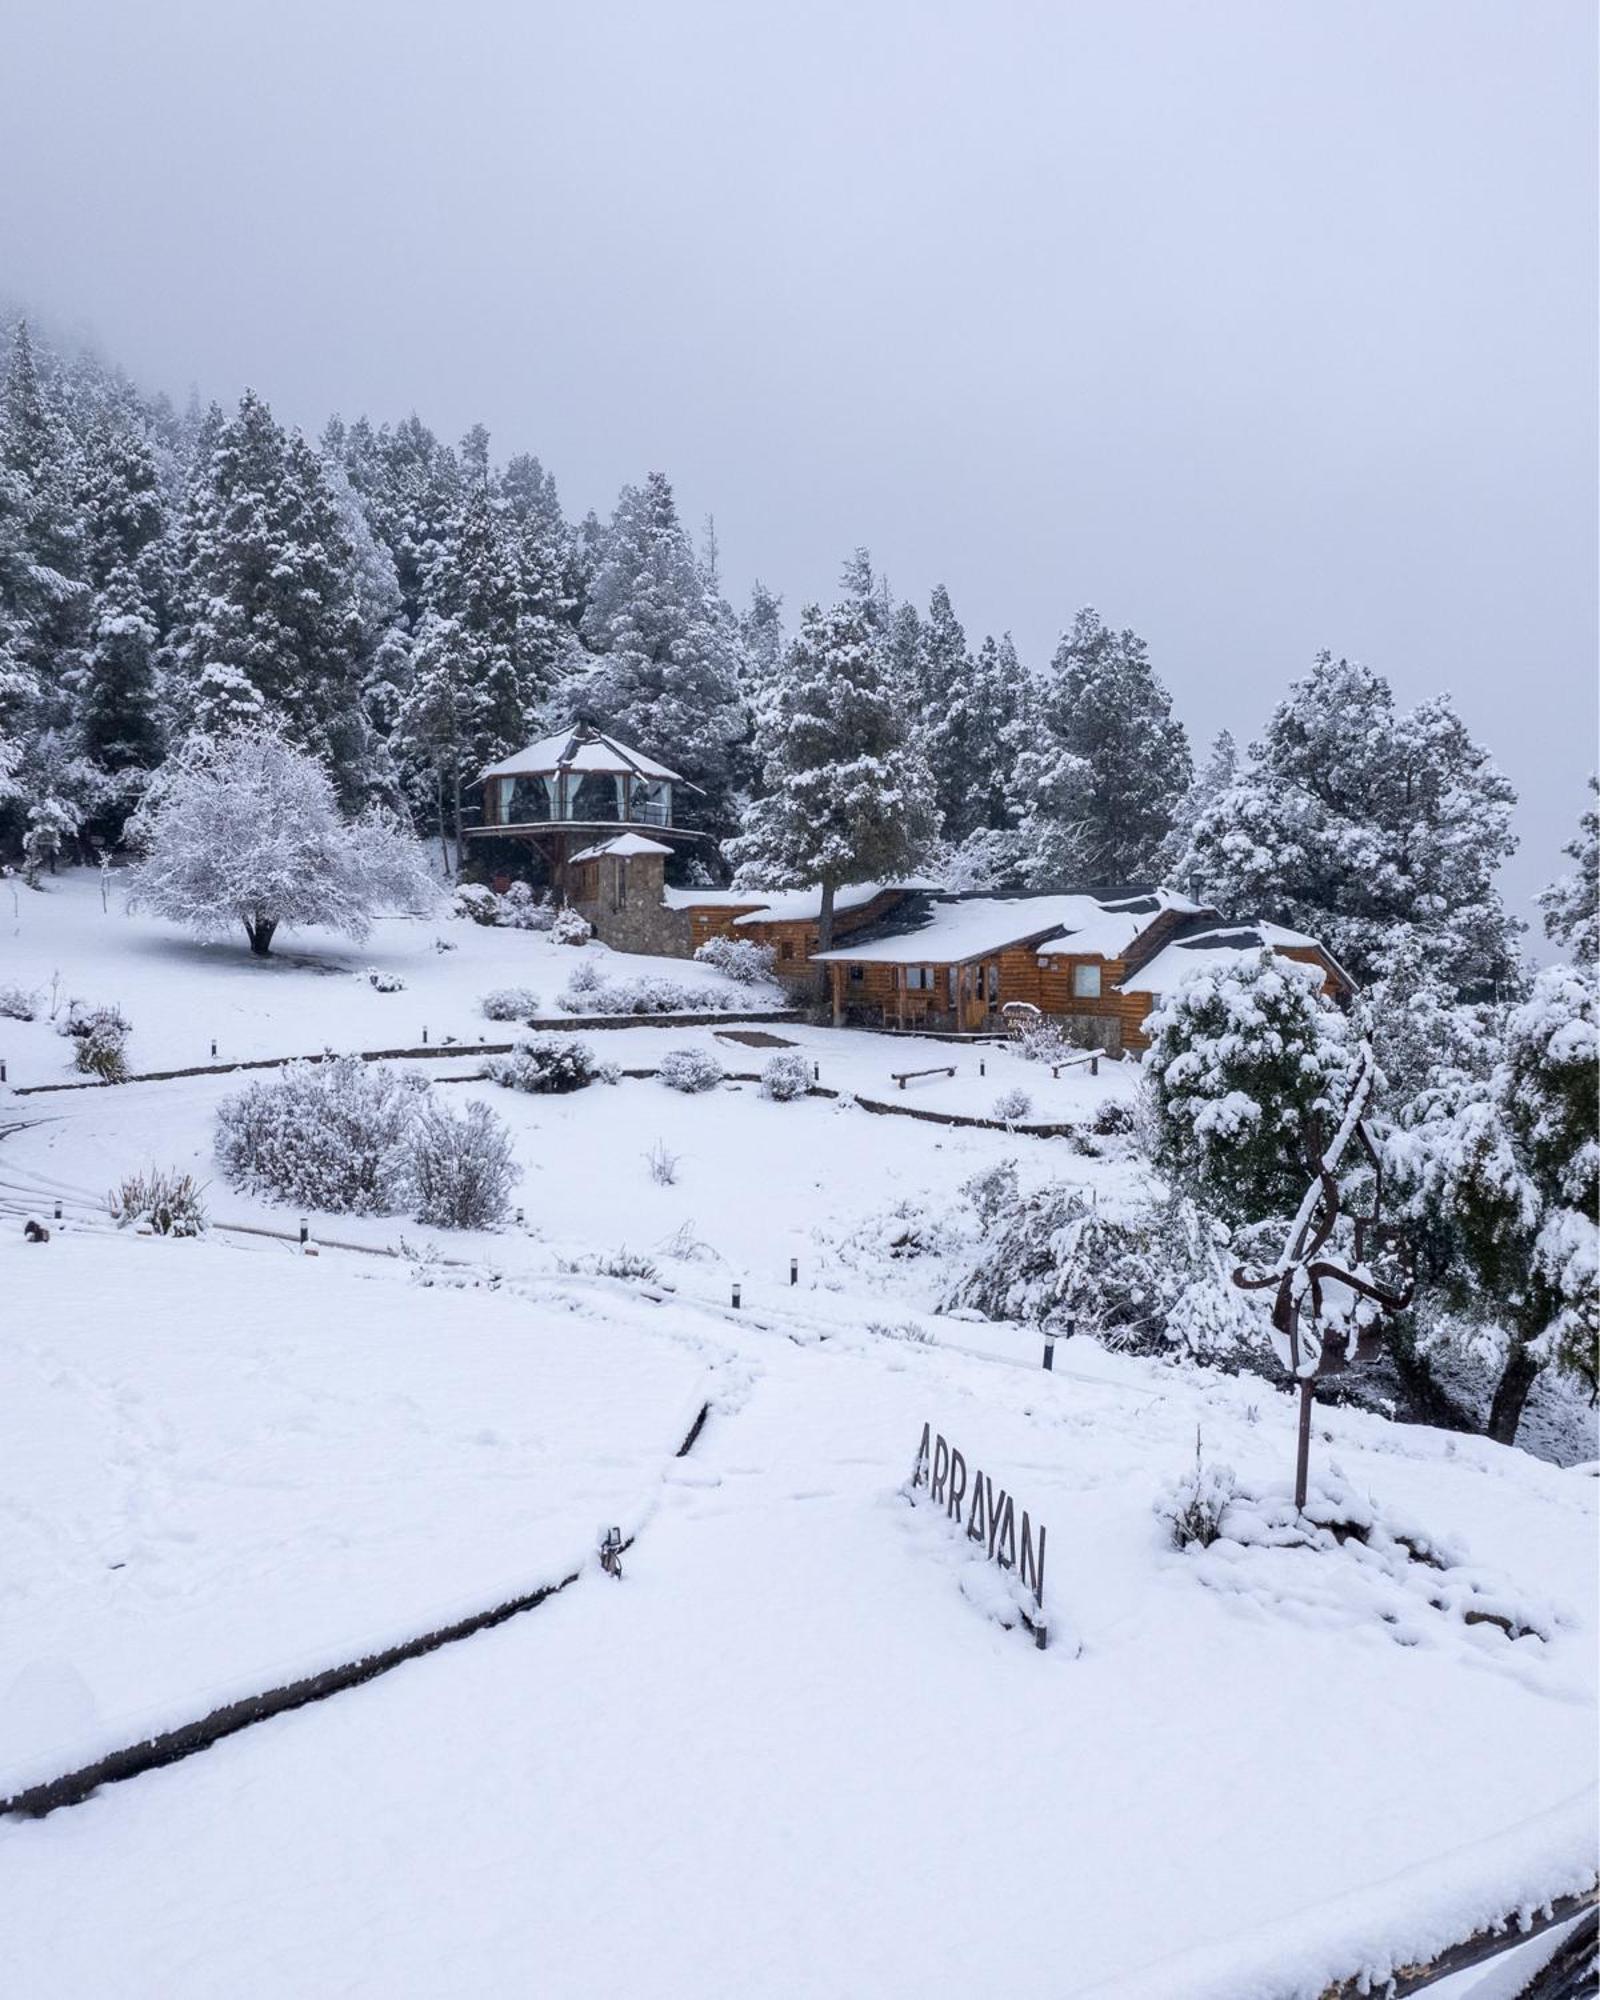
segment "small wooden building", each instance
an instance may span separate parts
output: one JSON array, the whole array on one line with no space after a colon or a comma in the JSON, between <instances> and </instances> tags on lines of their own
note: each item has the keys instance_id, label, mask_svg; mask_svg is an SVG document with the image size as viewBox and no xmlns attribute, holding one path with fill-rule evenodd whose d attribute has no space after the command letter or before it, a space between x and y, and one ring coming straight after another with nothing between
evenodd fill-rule
<instances>
[{"instance_id":1,"label":"small wooden building","mask_svg":"<svg viewBox=\"0 0 1600 2000\"><path fill-rule=\"evenodd\" d=\"M703 840L701 833L674 825L675 795L696 789L675 772L582 719L485 769L481 774L482 819L468 837L521 840L544 858L557 893L568 893L567 871L576 853L621 830L635 830L671 851L671 845Z\"/></svg>"},{"instance_id":2,"label":"small wooden building","mask_svg":"<svg viewBox=\"0 0 1600 2000\"><path fill-rule=\"evenodd\" d=\"M1099 1045L1116 1052L1147 1047L1144 1023L1160 993L1202 965L1202 953L1257 951L1264 944L1322 967L1326 989L1342 999L1352 990L1348 977L1314 940L1267 925L1227 924L1218 913L1163 888L1136 888L1034 897L951 896L916 899L879 927L812 959L827 968L836 1022L962 1033L992 1032L1000 1027L1007 1002L1025 1002L1053 1021L1082 1023Z\"/></svg>"}]
</instances>

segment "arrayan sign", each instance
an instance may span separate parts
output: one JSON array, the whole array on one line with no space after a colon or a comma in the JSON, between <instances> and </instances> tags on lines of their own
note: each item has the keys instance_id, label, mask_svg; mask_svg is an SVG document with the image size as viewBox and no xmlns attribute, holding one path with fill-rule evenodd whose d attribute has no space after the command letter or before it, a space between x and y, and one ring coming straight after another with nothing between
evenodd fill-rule
<instances>
[{"instance_id":1,"label":"arrayan sign","mask_svg":"<svg viewBox=\"0 0 1600 2000\"><path fill-rule=\"evenodd\" d=\"M924 1423L910 1486L913 1499L919 1486L927 1485L929 1501L943 1507L949 1519L965 1527L965 1532L1001 1570L1016 1571L1024 1592L1031 1594L1036 1608L1042 1613L1046 1534L1043 1523L1037 1525L1037 1543L1028 1511L1021 1512L1020 1561L1014 1499L979 1469L969 1470L964 1454ZM1033 1628L1042 1645L1045 1626L1041 1618Z\"/></svg>"}]
</instances>

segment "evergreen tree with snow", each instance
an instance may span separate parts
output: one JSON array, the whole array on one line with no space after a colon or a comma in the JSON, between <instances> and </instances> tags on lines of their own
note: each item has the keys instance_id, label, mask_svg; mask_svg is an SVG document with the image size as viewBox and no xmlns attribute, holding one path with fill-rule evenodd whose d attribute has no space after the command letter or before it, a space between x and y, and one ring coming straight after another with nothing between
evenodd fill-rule
<instances>
[{"instance_id":1,"label":"evergreen tree with snow","mask_svg":"<svg viewBox=\"0 0 1600 2000\"><path fill-rule=\"evenodd\" d=\"M762 762L763 795L750 810L743 832L728 848L742 880L770 887L817 884L821 887L819 951L831 948L835 891L846 884L891 876L917 865L935 834L932 778L885 676L882 655L862 600L854 597L826 611L809 606L757 719L756 746Z\"/></svg>"},{"instance_id":2,"label":"evergreen tree with snow","mask_svg":"<svg viewBox=\"0 0 1600 2000\"><path fill-rule=\"evenodd\" d=\"M183 532L178 622L169 651L177 681L214 716L221 713L211 696L226 685L235 711L260 710L333 768L347 797L358 797L366 774L360 703L363 634L354 557L334 492L317 454L296 434L283 432L260 397L247 392L191 487Z\"/></svg>"},{"instance_id":3,"label":"evergreen tree with snow","mask_svg":"<svg viewBox=\"0 0 1600 2000\"><path fill-rule=\"evenodd\" d=\"M1143 1072L1155 1138L1154 1161L1176 1190L1236 1229L1294 1216L1320 1153L1334 1134L1348 1095L1354 1057L1346 1021L1321 995L1317 970L1264 949L1255 960L1201 969L1163 999L1148 1018Z\"/></svg>"},{"instance_id":4,"label":"evergreen tree with snow","mask_svg":"<svg viewBox=\"0 0 1600 2000\"><path fill-rule=\"evenodd\" d=\"M623 490L589 591L582 635L596 658L584 690L584 707L620 738L682 772L703 794L688 809L713 830L728 823L737 749L744 734L735 632L707 583L679 519L670 483L654 472L641 487Z\"/></svg>"},{"instance_id":5,"label":"evergreen tree with snow","mask_svg":"<svg viewBox=\"0 0 1600 2000\"><path fill-rule=\"evenodd\" d=\"M1114 632L1088 607L1061 638L1038 695L1034 744L1018 759L1013 794L1023 828L1024 846L1037 886L1058 885L1077 879L1112 885L1156 873L1163 845L1193 775L1186 733L1172 715L1170 695L1153 671L1144 642L1133 631Z\"/></svg>"},{"instance_id":6,"label":"evergreen tree with snow","mask_svg":"<svg viewBox=\"0 0 1600 2000\"><path fill-rule=\"evenodd\" d=\"M1428 1277L1437 1298L1451 1310L1444 1333L1492 1362L1496 1380L1486 1426L1489 1437L1512 1444L1529 1394L1542 1369L1555 1366L1595 1392L1600 1286L1600 1025L1592 976L1578 967L1558 964L1539 973L1526 1000L1507 1012L1487 1076L1449 1068L1408 1106L1386 1138L1385 1152L1402 1211L1429 1254Z\"/></svg>"},{"instance_id":7,"label":"evergreen tree with snow","mask_svg":"<svg viewBox=\"0 0 1600 2000\"><path fill-rule=\"evenodd\" d=\"M1275 711L1243 774L1199 817L1180 873L1222 908L1249 910L1318 936L1359 980L1379 977L1408 938L1427 948L1441 977L1462 992L1516 977L1515 932L1495 886L1496 871L1516 845L1510 822L1516 795L1442 694L1401 713L1387 681L1370 669L1323 653Z\"/></svg>"},{"instance_id":8,"label":"evergreen tree with snow","mask_svg":"<svg viewBox=\"0 0 1600 2000\"><path fill-rule=\"evenodd\" d=\"M931 677L925 741L936 784L944 839L956 847L978 835L1007 832L1013 823L1009 802L1013 765L1023 750L1022 723L1023 674L1008 633L998 641L986 636L975 658L967 652L963 636L958 653L950 640L933 646L929 665L950 670L937 687ZM937 592L932 613L923 631L926 636L942 628Z\"/></svg>"},{"instance_id":9,"label":"evergreen tree with snow","mask_svg":"<svg viewBox=\"0 0 1600 2000\"><path fill-rule=\"evenodd\" d=\"M1239 757L1236 742L1231 732L1223 728L1214 739L1204 763L1199 767L1175 812L1172 826L1157 856L1157 871L1163 880L1188 888L1184 868L1192 849L1195 828L1239 778Z\"/></svg>"},{"instance_id":10,"label":"evergreen tree with snow","mask_svg":"<svg viewBox=\"0 0 1600 2000\"><path fill-rule=\"evenodd\" d=\"M106 837L114 842L121 836L122 824L164 753L155 670L160 628L137 569L124 562L112 570L96 594L89 643L77 695L77 725L84 754L109 780L101 803Z\"/></svg>"},{"instance_id":11,"label":"evergreen tree with snow","mask_svg":"<svg viewBox=\"0 0 1600 2000\"><path fill-rule=\"evenodd\" d=\"M1566 950L1575 963L1594 970L1600 961L1600 813L1593 799L1581 816L1578 836L1562 850L1576 865L1576 870L1561 877L1538 895L1547 936ZM1593 776L1588 780L1591 794L1600 796L1600 780Z\"/></svg>"},{"instance_id":12,"label":"evergreen tree with snow","mask_svg":"<svg viewBox=\"0 0 1600 2000\"><path fill-rule=\"evenodd\" d=\"M149 909L202 935L222 935L241 925L254 955L265 958L280 927L320 925L360 940L380 909L430 909L438 894L417 842L393 816L375 807L353 822L342 817L332 779L322 764L270 729L234 732L218 738L191 737L170 762L129 828L144 855L130 877L130 907Z\"/></svg>"}]
</instances>

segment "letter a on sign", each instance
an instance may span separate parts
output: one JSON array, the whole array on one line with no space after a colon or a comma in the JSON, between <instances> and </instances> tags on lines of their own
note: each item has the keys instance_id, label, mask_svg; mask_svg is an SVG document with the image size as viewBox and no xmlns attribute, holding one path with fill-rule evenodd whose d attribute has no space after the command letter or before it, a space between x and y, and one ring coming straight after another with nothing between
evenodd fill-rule
<instances>
[{"instance_id":1,"label":"letter a on sign","mask_svg":"<svg viewBox=\"0 0 1600 2000\"><path fill-rule=\"evenodd\" d=\"M913 1489L927 1482L930 1445L930 1424L925 1422L923 1428L914 1466L911 1482Z\"/></svg>"},{"instance_id":2,"label":"letter a on sign","mask_svg":"<svg viewBox=\"0 0 1600 2000\"><path fill-rule=\"evenodd\" d=\"M986 1540L985 1511L985 1499L986 1479L982 1471L975 1471L973 1476L972 1493L972 1503L968 1521L967 1538L981 1543Z\"/></svg>"}]
</instances>

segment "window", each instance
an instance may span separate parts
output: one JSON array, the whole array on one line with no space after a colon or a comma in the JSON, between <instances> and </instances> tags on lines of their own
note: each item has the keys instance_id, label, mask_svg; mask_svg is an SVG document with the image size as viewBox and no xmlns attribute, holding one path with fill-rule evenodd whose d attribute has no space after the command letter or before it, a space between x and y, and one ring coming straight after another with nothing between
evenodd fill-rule
<instances>
[{"instance_id":1,"label":"window","mask_svg":"<svg viewBox=\"0 0 1600 2000\"><path fill-rule=\"evenodd\" d=\"M853 983L863 983L866 969L860 964L850 964L848 971L849 981Z\"/></svg>"},{"instance_id":2,"label":"window","mask_svg":"<svg viewBox=\"0 0 1600 2000\"><path fill-rule=\"evenodd\" d=\"M932 990L934 983L932 968L921 966L908 966L905 970L905 984L908 990Z\"/></svg>"},{"instance_id":3,"label":"window","mask_svg":"<svg viewBox=\"0 0 1600 2000\"><path fill-rule=\"evenodd\" d=\"M787 961L792 960L794 956L794 946L792 941L781 941L779 948L779 959Z\"/></svg>"},{"instance_id":4,"label":"window","mask_svg":"<svg viewBox=\"0 0 1600 2000\"><path fill-rule=\"evenodd\" d=\"M1072 977L1072 990L1074 998L1099 998L1101 994L1101 966L1097 963L1078 963L1073 966Z\"/></svg>"}]
</instances>

